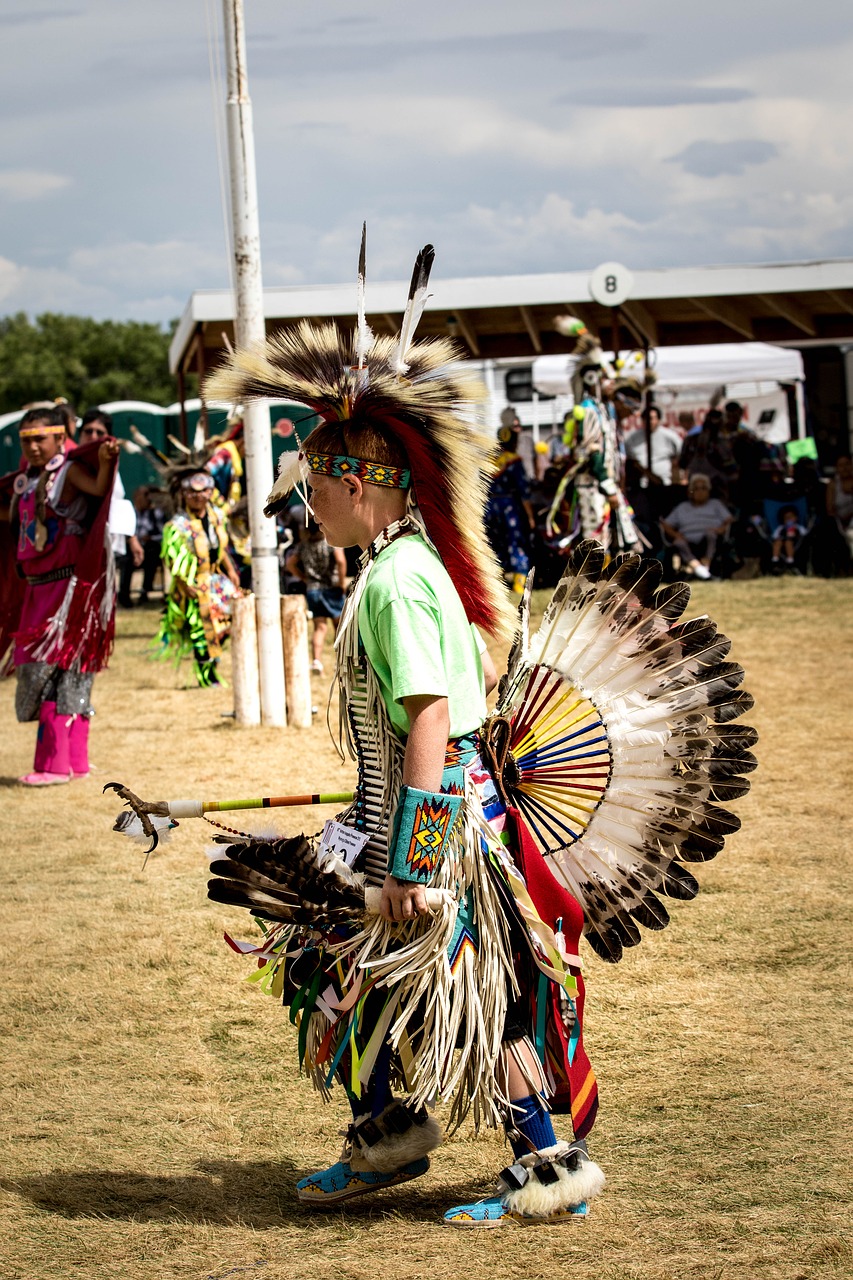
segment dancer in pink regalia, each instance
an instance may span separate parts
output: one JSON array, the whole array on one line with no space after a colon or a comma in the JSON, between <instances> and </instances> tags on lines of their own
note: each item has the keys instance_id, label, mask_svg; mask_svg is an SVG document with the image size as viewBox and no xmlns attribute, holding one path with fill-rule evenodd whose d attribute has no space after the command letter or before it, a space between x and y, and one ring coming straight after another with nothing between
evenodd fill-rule
<instances>
[{"instance_id":1,"label":"dancer in pink regalia","mask_svg":"<svg viewBox=\"0 0 853 1280\"><path fill-rule=\"evenodd\" d=\"M39 721L33 769L18 780L26 786L59 784L89 773L88 744L91 688L95 673L106 665L114 633L114 576L106 526L119 446L114 439L75 449L69 448L63 418L56 410L34 409L25 414L18 428L25 465L2 485L10 500L0 507L0 516L11 520L17 573L24 590L15 592L0 640L0 655L13 639L12 661L17 675L16 712L19 722ZM13 566L4 564L4 578ZM12 542L3 542L10 553Z\"/></svg>"}]
</instances>

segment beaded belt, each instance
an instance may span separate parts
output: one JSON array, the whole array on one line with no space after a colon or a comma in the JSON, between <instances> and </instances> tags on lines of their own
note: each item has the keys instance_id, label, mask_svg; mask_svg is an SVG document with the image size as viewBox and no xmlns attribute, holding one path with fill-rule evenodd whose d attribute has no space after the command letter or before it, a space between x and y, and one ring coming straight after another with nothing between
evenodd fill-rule
<instances>
[{"instance_id":1,"label":"beaded belt","mask_svg":"<svg viewBox=\"0 0 853 1280\"><path fill-rule=\"evenodd\" d=\"M28 585L34 586L47 584L72 578L74 571L74 566L65 566L43 574L37 575L25 575L25 579Z\"/></svg>"}]
</instances>

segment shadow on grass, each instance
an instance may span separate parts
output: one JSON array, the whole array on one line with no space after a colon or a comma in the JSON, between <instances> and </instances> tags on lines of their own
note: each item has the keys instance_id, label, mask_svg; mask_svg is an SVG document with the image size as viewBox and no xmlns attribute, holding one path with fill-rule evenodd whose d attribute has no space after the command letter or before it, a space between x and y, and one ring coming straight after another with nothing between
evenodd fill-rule
<instances>
[{"instance_id":1,"label":"shadow on grass","mask_svg":"<svg viewBox=\"0 0 853 1280\"><path fill-rule=\"evenodd\" d=\"M0 1187L29 1200L39 1210L72 1219L87 1218L238 1225L261 1229L289 1226L311 1228L344 1216L351 1222L404 1213L408 1220L438 1223L448 1207L487 1194L487 1190L469 1185L439 1186L428 1181L409 1184L351 1201L334 1209L311 1211L298 1203L294 1184L311 1171L284 1160L276 1162L199 1161L197 1174L170 1176L111 1170L63 1171L14 1179L0 1178Z\"/></svg>"}]
</instances>

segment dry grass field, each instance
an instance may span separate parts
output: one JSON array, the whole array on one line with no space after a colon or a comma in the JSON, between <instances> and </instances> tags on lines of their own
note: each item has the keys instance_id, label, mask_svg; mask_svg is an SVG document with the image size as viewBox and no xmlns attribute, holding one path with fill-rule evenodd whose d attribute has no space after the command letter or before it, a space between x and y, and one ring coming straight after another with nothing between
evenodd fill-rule
<instances>
[{"instance_id":1,"label":"dry grass field","mask_svg":"<svg viewBox=\"0 0 853 1280\"><path fill-rule=\"evenodd\" d=\"M156 613L123 614L112 669L96 681L91 779L47 791L26 791L13 781L31 762L34 730L14 722L12 681L1 686L0 801L4 844L1 1025L4 1120L0 1166L1 1280L225 1280L403 1280L570 1275L577 1280L812 1280L851 1276L851 1112L850 691L853 686L853 583L786 579L706 585L696 592L694 613L707 609L732 636L758 704L751 718L762 734L753 792L738 808L745 826L716 862L699 869L704 891L614 969L587 952L587 1042L601 1085L601 1113L590 1144L610 1183L585 1225L462 1234L437 1225L445 1206L484 1193L505 1155L498 1136L464 1134L438 1151L429 1177L345 1211L310 1217L296 1202L292 1184L304 1173L337 1156L345 1103L323 1106L295 1070L295 1033L277 1005L243 980L249 967L223 945L222 930L250 937L250 917L205 900L205 824L187 821L143 873L137 848L109 831L117 804L100 794L103 782L120 779L144 796L266 794L349 786L353 773L336 761L322 719L309 732L238 730L228 718L229 691L183 689L188 673L146 659ZM276 819L282 832L319 825L324 814L295 810Z\"/></svg>"}]
</instances>

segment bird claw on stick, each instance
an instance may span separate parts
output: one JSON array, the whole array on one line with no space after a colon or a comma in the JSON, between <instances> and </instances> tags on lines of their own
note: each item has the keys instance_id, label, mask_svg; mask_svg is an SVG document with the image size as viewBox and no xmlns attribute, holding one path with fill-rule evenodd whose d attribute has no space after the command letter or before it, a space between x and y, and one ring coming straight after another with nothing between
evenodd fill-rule
<instances>
[{"instance_id":1,"label":"bird claw on stick","mask_svg":"<svg viewBox=\"0 0 853 1280\"><path fill-rule=\"evenodd\" d=\"M103 793L113 789L127 807L117 816L113 829L141 842L147 840L151 842L145 852L144 868L150 855L159 844L161 836L165 839L170 829L178 824L170 816L169 802L163 801L146 802L122 784L111 781L103 787Z\"/></svg>"}]
</instances>

